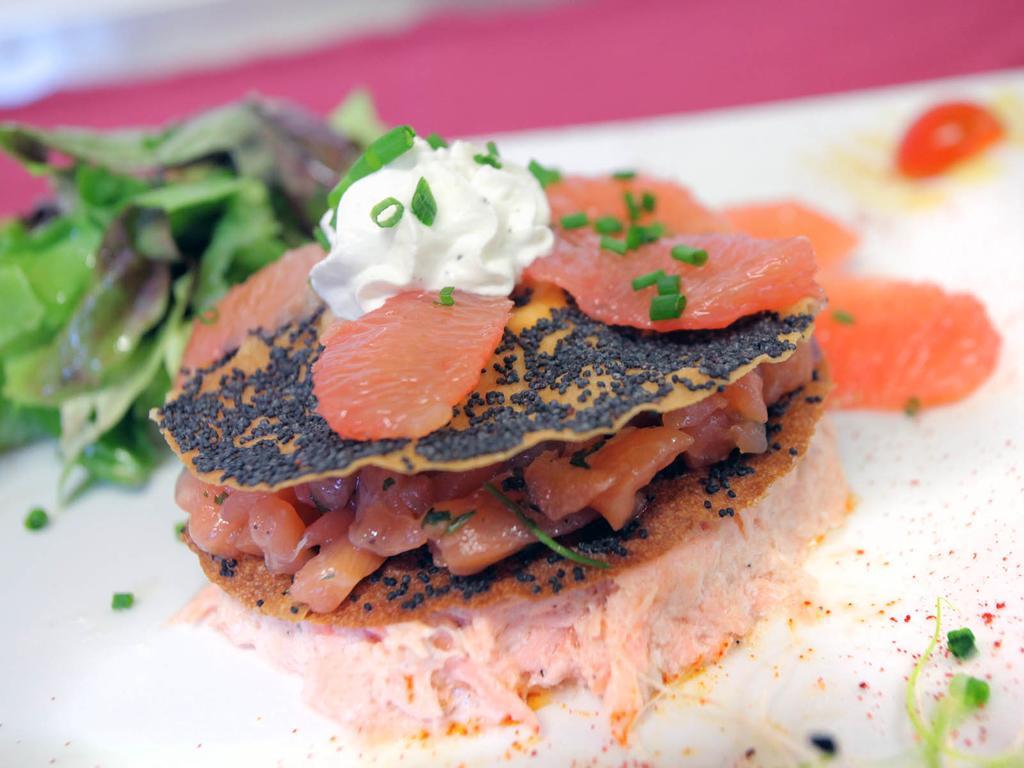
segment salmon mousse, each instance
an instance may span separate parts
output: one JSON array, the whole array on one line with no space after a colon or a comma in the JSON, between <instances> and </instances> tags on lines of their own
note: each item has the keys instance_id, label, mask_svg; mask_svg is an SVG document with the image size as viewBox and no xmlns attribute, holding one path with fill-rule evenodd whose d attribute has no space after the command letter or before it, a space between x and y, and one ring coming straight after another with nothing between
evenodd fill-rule
<instances>
[{"instance_id":1,"label":"salmon mousse","mask_svg":"<svg viewBox=\"0 0 1024 768\"><path fill-rule=\"evenodd\" d=\"M307 245L232 289L219 304L215 322L196 327L177 385L153 417L184 465L174 496L189 517L184 537L213 585L184 612L303 677L308 704L361 734L378 738L515 724L540 728L529 696L566 685L587 689L601 700L615 738L624 741L658 685L713 662L800 587L802 557L846 513L847 491L823 405L832 385L813 333L824 295L815 280L815 250L805 237L764 240L742 234L676 184L626 173L603 178L566 178L534 161L524 168L503 158L496 146L425 139L400 126L375 141L335 188L319 234L324 249Z\"/></svg>"}]
</instances>

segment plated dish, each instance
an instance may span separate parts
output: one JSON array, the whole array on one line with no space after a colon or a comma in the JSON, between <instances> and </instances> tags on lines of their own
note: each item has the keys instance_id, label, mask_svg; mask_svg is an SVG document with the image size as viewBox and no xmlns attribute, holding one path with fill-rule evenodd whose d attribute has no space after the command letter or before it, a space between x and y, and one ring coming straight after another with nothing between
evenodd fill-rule
<instances>
[{"instance_id":1,"label":"plated dish","mask_svg":"<svg viewBox=\"0 0 1024 768\"><path fill-rule=\"evenodd\" d=\"M534 184L551 210L546 223L534 211L505 242L538 251L524 264L487 270L486 279L442 271L452 251L440 248L428 270L398 274L423 231L442 230L447 192L417 160L410 169L388 164L350 184L325 223L328 251L305 245L231 289L196 325L168 399L153 415L186 466L175 493L190 516L187 536L218 591L207 592L191 609L241 644L254 645L306 676L309 703L363 733L451 732L515 722L537 726L531 702L541 690L572 683L599 694L615 737L627 744L636 718L662 683L713 661L793 590L806 546L846 518L849 497L822 412L832 378L810 335L831 324L832 339L872 326L863 283L832 272L822 279L831 296L853 284L846 307L826 306L816 282L814 248L804 240L766 243L736 230L753 230L749 210L712 211L678 186L639 176L552 179L548 165L534 175L501 157L498 146L465 148L474 173L522 170L517 179ZM886 407L929 406L964 395L984 380L998 357L998 338L976 303L931 288L938 303L982 319L963 334L980 354L976 384L887 392ZM399 245L341 275L326 268L353 243L368 253L382 234ZM723 265L767 277L748 304ZM359 233L345 232L345 203L365 205ZM844 378L837 392L852 398L876 396L876 390ZM415 212L420 179L427 179L434 213ZM424 147L412 141L428 163L460 147ZM380 694L353 707L352 691L368 687ZM833 225L842 262L849 230ZM260 332L235 320L260 314ZM392 271L359 281L382 262ZM850 362L831 353L832 368Z\"/></svg>"}]
</instances>

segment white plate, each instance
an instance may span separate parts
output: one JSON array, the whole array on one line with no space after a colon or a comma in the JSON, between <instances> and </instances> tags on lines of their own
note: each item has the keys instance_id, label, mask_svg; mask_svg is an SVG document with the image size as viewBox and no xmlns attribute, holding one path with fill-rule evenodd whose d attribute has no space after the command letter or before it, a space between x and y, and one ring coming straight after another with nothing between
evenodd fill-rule
<instances>
[{"instance_id":1,"label":"white plate","mask_svg":"<svg viewBox=\"0 0 1024 768\"><path fill-rule=\"evenodd\" d=\"M843 413L835 416L849 480L860 501L846 525L814 552L807 566L819 585L805 617L771 619L719 665L667 693L641 724L629 754L614 746L591 700L560 700L540 711L549 738L535 739L509 728L486 736L362 749L347 743L343 731L300 704L300 682L205 630L165 623L204 582L194 558L174 537L173 525L183 517L171 500L176 467L168 463L145 491L94 491L37 535L22 530L22 519L32 504L52 505L57 471L52 445L41 445L0 458L5 501L0 510L0 581L6 589L0 638L0 764L81 766L194 765L310 765L491 763L499 756L514 763L618 765L627 759L667 765L788 764L815 756L806 739L811 731L831 733L849 762L910 759L915 747L903 700L906 677L930 637L936 598L949 599L947 626L967 624L978 636L981 655L964 665L938 654L924 688L939 692L950 673L962 669L991 680L993 698L980 720L961 729L973 749L992 752L1019 738L1024 708L1024 370L1024 152L1013 142L922 196L878 173L901 123L941 97L971 96L1022 114L1024 74L1016 72L711 114L503 137L502 153L588 173L633 166L680 178L712 203L793 195L855 220L865 236L854 269L935 280L982 296L1005 339L1001 363L993 378L970 400L911 419L899 414ZM138 601L130 612L110 611L114 591L133 591Z\"/></svg>"}]
</instances>

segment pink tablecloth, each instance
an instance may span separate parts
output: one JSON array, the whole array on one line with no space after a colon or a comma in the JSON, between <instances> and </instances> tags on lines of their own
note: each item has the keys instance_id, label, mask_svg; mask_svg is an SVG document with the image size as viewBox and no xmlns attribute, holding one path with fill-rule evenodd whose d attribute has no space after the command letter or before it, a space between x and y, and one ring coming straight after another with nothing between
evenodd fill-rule
<instances>
[{"instance_id":1,"label":"pink tablecloth","mask_svg":"<svg viewBox=\"0 0 1024 768\"><path fill-rule=\"evenodd\" d=\"M20 109L0 112L0 117L37 123L106 126L156 123L256 91L291 99L324 114L354 85L371 87L383 118L450 135L480 133L722 107L1024 65L1024 13L1018 0L838 0L833 2L718 0L590 0L547 8L439 16L402 33L374 36L304 54L156 81L61 93ZM0 213L27 208L41 188L5 157L0 160Z\"/></svg>"}]
</instances>

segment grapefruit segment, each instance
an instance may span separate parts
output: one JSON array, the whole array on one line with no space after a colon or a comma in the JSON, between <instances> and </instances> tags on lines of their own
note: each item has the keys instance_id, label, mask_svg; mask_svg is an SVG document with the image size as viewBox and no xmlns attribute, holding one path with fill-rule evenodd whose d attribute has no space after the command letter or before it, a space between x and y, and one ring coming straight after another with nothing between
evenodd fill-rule
<instances>
[{"instance_id":1,"label":"grapefruit segment","mask_svg":"<svg viewBox=\"0 0 1024 768\"><path fill-rule=\"evenodd\" d=\"M821 313L816 322L816 336L826 356L835 385L832 401L837 406L854 408L903 409L913 401L925 406L955 402L969 395L987 379L997 362L1001 341L982 304L972 295L948 292L932 284L903 282L890 279L830 274L821 278L829 299L829 309Z\"/></svg>"},{"instance_id":2,"label":"grapefruit segment","mask_svg":"<svg viewBox=\"0 0 1024 768\"><path fill-rule=\"evenodd\" d=\"M612 216L627 226L630 220L625 196L627 192L632 194L636 204L641 206L638 223L660 222L672 233L700 233L729 231L731 225L724 217L701 204L686 188L672 182L638 176L628 180L621 180L608 177L568 177L547 187L546 191L551 209L552 221L557 224L563 216L584 212L591 223L601 217ZM642 207L644 192L653 197L653 210L648 211Z\"/></svg>"},{"instance_id":3,"label":"grapefruit segment","mask_svg":"<svg viewBox=\"0 0 1024 768\"><path fill-rule=\"evenodd\" d=\"M362 440L421 437L445 425L452 418L452 408L478 384L482 369L498 345L511 312L512 303L507 297L487 297L455 290L451 307L439 304L437 292L406 292L390 298L383 306L353 321L336 320L320 338L324 348L313 368L314 393L318 401L317 409L333 430L343 438Z\"/></svg>"},{"instance_id":4,"label":"grapefruit segment","mask_svg":"<svg viewBox=\"0 0 1024 768\"><path fill-rule=\"evenodd\" d=\"M776 202L736 206L725 209L723 214L735 229L756 238L777 239L805 236L811 241L819 267L827 270L844 262L858 243L858 237L853 231L834 219L799 202L793 201Z\"/></svg>"},{"instance_id":5,"label":"grapefruit segment","mask_svg":"<svg viewBox=\"0 0 1024 768\"><path fill-rule=\"evenodd\" d=\"M287 252L279 260L268 265L241 283L232 287L218 303L214 310L196 320L181 363L182 368L194 371L218 360L226 353L238 347L250 331L257 329L272 331L316 305L317 299L308 286L309 270L325 256L322 249L314 244Z\"/></svg>"},{"instance_id":6,"label":"grapefruit segment","mask_svg":"<svg viewBox=\"0 0 1024 768\"><path fill-rule=\"evenodd\" d=\"M663 331L723 328L742 317L766 310L784 310L804 298L822 296L814 280L815 264L813 251L807 238L772 241L758 240L742 235L727 234L666 238L622 255L601 248L596 233L582 232L557 240L554 253L533 263L525 274L532 280L554 283L571 294L583 312L603 323ZM681 276L681 292L688 301L680 318L655 321L650 320L650 303L657 289L633 290L632 279L658 270ZM681 244L707 251L709 259L699 268L674 259L671 254L672 247Z\"/></svg>"}]
</instances>

